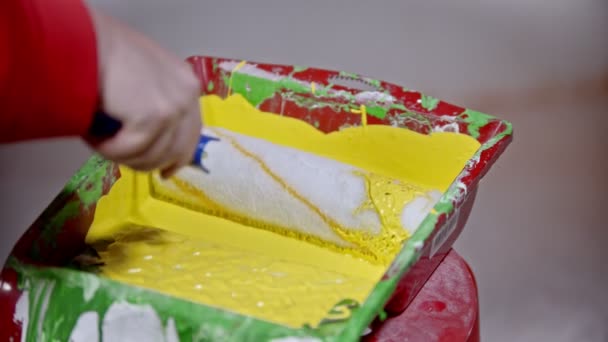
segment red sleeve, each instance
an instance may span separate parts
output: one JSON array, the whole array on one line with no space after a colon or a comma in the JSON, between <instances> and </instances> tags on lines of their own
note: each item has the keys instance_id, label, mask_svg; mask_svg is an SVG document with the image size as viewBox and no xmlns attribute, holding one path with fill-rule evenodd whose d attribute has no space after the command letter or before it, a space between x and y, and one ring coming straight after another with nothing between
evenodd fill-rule
<instances>
[{"instance_id":1,"label":"red sleeve","mask_svg":"<svg viewBox=\"0 0 608 342\"><path fill-rule=\"evenodd\" d=\"M27 139L64 136L85 135L91 123L98 99L97 47L92 19L85 4L80 0L0 0L0 142L10 142Z\"/></svg>"}]
</instances>

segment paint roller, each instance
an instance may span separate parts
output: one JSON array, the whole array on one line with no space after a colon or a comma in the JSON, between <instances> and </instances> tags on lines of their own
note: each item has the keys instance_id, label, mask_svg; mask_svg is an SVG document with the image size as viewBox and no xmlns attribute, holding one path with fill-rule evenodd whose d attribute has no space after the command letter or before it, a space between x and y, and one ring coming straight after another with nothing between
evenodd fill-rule
<instances>
[{"instance_id":1,"label":"paint roller","mask_svg":"<svg viewBox=\"0 0 608 342\"><path fill-rule=\"evenodd\" d=\"M332 159L216 127L207 127L199 142L192 165L179 170L171 179L163 179L158 175L152 175L152 192L157 198L199 211L335 249L378 262L388 263L400 249L402 244L415 230L442 194L437 191L426 192L412 184L373 173ZM120 128L109 116L103 114L102 125L106 136Z\"/></svg>"}]
</instances>

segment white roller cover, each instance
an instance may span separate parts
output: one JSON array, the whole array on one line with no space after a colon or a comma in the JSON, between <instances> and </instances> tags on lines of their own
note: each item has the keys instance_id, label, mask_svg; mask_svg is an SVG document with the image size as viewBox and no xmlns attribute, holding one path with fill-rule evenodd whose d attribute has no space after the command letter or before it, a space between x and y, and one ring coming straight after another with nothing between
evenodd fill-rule
<instances>
[{"instance_id":1,"label":"white roller cover","mask_svg":"<svg viewBox=\"0 0 608 342\"><path fill-rule=\"evenodd\" d=\"M349 242L345 241L334 232L329 222L333 222L344 228L378 234L381 229L380 217L373 208L358 211L369 198L366 186L365 171L344 163L320 156L218 128L205 128L205 134L221 139L207 144L203 163L210 173L206 173L196 167L186 167L177 173L176 178L201 191L211 201L237 215L259 222L313 236L346 247L353 247ZM420 196L404 207L401 217L402 227L412 233L436 202L438 194L430 193L425 196ZM175 191L181 191L173 184L167 181L163 184Z\"/></svg>"}]
</instances>

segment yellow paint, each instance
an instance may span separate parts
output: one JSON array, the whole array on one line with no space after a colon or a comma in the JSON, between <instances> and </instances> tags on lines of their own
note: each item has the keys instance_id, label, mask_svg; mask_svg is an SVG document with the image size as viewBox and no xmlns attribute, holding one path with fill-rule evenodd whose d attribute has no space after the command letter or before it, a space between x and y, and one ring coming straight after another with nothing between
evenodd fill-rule
<instances>
[{"instance_id":1,"label":"yellow paint","mask_svg":"<svg viewBox=\"0 0 608 342\"><path fill-rule=\"evenodd\" d=\"M125 225L122 234L116 237L117 241L99 252L106 265L103 269L103 274L113 279L135 285L154 289L173 296L180 297L295 327L308 323L315 325L326 315L330 309L346 295L358 301L364 300L379 273L377 269L372 269L370 274L356 274L310 264L288 260L272 255L267 255L212 242L207 239L197 239L160 230ZM262 242L289 243L286 238Z\"/></svg>"},{"instance_id":2,"label":"yellow paint","mask_svg":"<svg viewBox=\"0 0 608 342\"><path fill-rule=\"evenodd\" d=\"M367 125L367 115L366 106L362 104L361 104L359 110L353 109L351 109L351 112L356 114L360 114L361 116L361 126L366 127Z\"/></svg>"},{"instance_id":3,"label":"yellow paint","mask_svg":"<svg viewBox=\"0 0 608 342\"><path fill-rule=\"evenodd\" d=\"M383 227L381 233L375 236L362 236L351 231L348 241L352 241L359 245L363 245L374 252L378 259L385 264L389 264L392 259L402 247L402 243L409 237L408 231L404 230L401 221L401 214L405 205L411 201L417 196L425 196L426 189L414 184L410 184L377 174L366 174L362 176L366 179L366 186L368 193L368 200L362 204L358 210L374 209L379 215Z\"/></svg>"},{"instance_id":4,"label":"yellow paint","mask_svg":"<svg viewBox=\"0 0 608 342\"><path fill-rule=\"evenodd\" d=\"M316 86L315 82L311 82L311 91L314 96L316 91Z\"/></svg>"},{"instance_id":5,"label":"yellow paint","mask_svg":"<svg viewBox=\"0 0 608 342\"><path fill-rule=\"evenodd\" d=\"M229 81L228 91L227 93L229 97L232 93L232 77L233 73L234 73L240 69L246 64L246 60L243 60L237 64L231 71L231 75Z\"/></svg>"},{"instance_id":6,"label":"yellow paint","mask_svg":"<svg viewBox=\"0 0 608 342\"><path fill-rule=\"evenodd\" d=\"M368 171L406 181L442 191L446 190L480 146L479 142L467 135L450 132L438 132L428 135L419 134L409 130L383 125L368 125L364 133L363 127L349 127L337 132L325 134L303 121L262 112L253 107L241 96L237 94L224 100L216 96L201 96L201 105L203 109L205 124L209 126L223 127L235 132L268 140L274 143L295 148L346 163Z\"/></svg>"},{"instance_id":7,"label":"yellow paint","mask_svg":"<svg viewBox=\"0 0 608 342\"><path fill-rule=\"evenodd\" d=\"M237 71L243 67L246 63L246 60L242 60L242 61L238 63L232 71L233 72Z\"/></svg>"},{"instance_id":8,"label":"yellow paint","mask_svg":"<svg viewBox=\"0 0 608 342\"><path fill-rule=\"evenodd\" d=\"M153 192L152 176L121 168L121 177L108 194L99 201L92 226L85 239L97 249L104 262L101 273L113 279L228 310L295 327L305 324L317 325L336 303L348 297L361 303L384 272L386 267L299 240L300 236L279 230L277 234L191 209L192 203L169 203ZM438 133L428 136L386 126L368 125L364 131L361 127L345 129L338 133L324 134L301 121L259 112L237 94L225 100L212 96L202 98L206 125L225 128L348 163L364 170L369 198L359 209L374 208L382 212L381 219L385 228L379 237L371 237L363 247L376 251L385 248L394 253L395 242L407 238L407 232L401 229L398 217L403 205L429 188L445 191L479 146L473 138L453 133ZM224 211L198 191L174 179L174 185L186 192L190 191L202 205L213 211ZM346 228L336 227L346 239L356 240Z\"/></svg>"}]
</instances>

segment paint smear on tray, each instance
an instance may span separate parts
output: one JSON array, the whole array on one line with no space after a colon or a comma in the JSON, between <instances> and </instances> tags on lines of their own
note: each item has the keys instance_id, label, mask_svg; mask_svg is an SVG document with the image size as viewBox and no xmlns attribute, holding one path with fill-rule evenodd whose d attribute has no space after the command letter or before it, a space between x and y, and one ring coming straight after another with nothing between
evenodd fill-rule
<instances>
[{"instance_id":1,"label":"paint smear on tray","mask_svg":"<svg viewBox=\"0 0 608 342\"><path fill-rule=\"evenodd\" d=\"M254 228L233 221L191 210L184 206L159 200L150 194L152 176L121 168L122 175L108 195L101 199L96 210L94 222L87 236L87 242L95 246L103 260L102 274L113 279L226 310L294 327L309 324L315 326L324 319L335 304L347 298L362 303L386 269L388 259L381 263L372 263L364 258L268 231ZM424 190L444 192L479 147L479 143L470 137L454 133L438 133L427 136L406 130L385 126L356 127L325 135L304 122L261 112L250 105L239 95L234 95L225 100L212 96L202 98L206 125L269 141L275 144L301 150L407 183Z\"/></svg>"}]
</instances>

